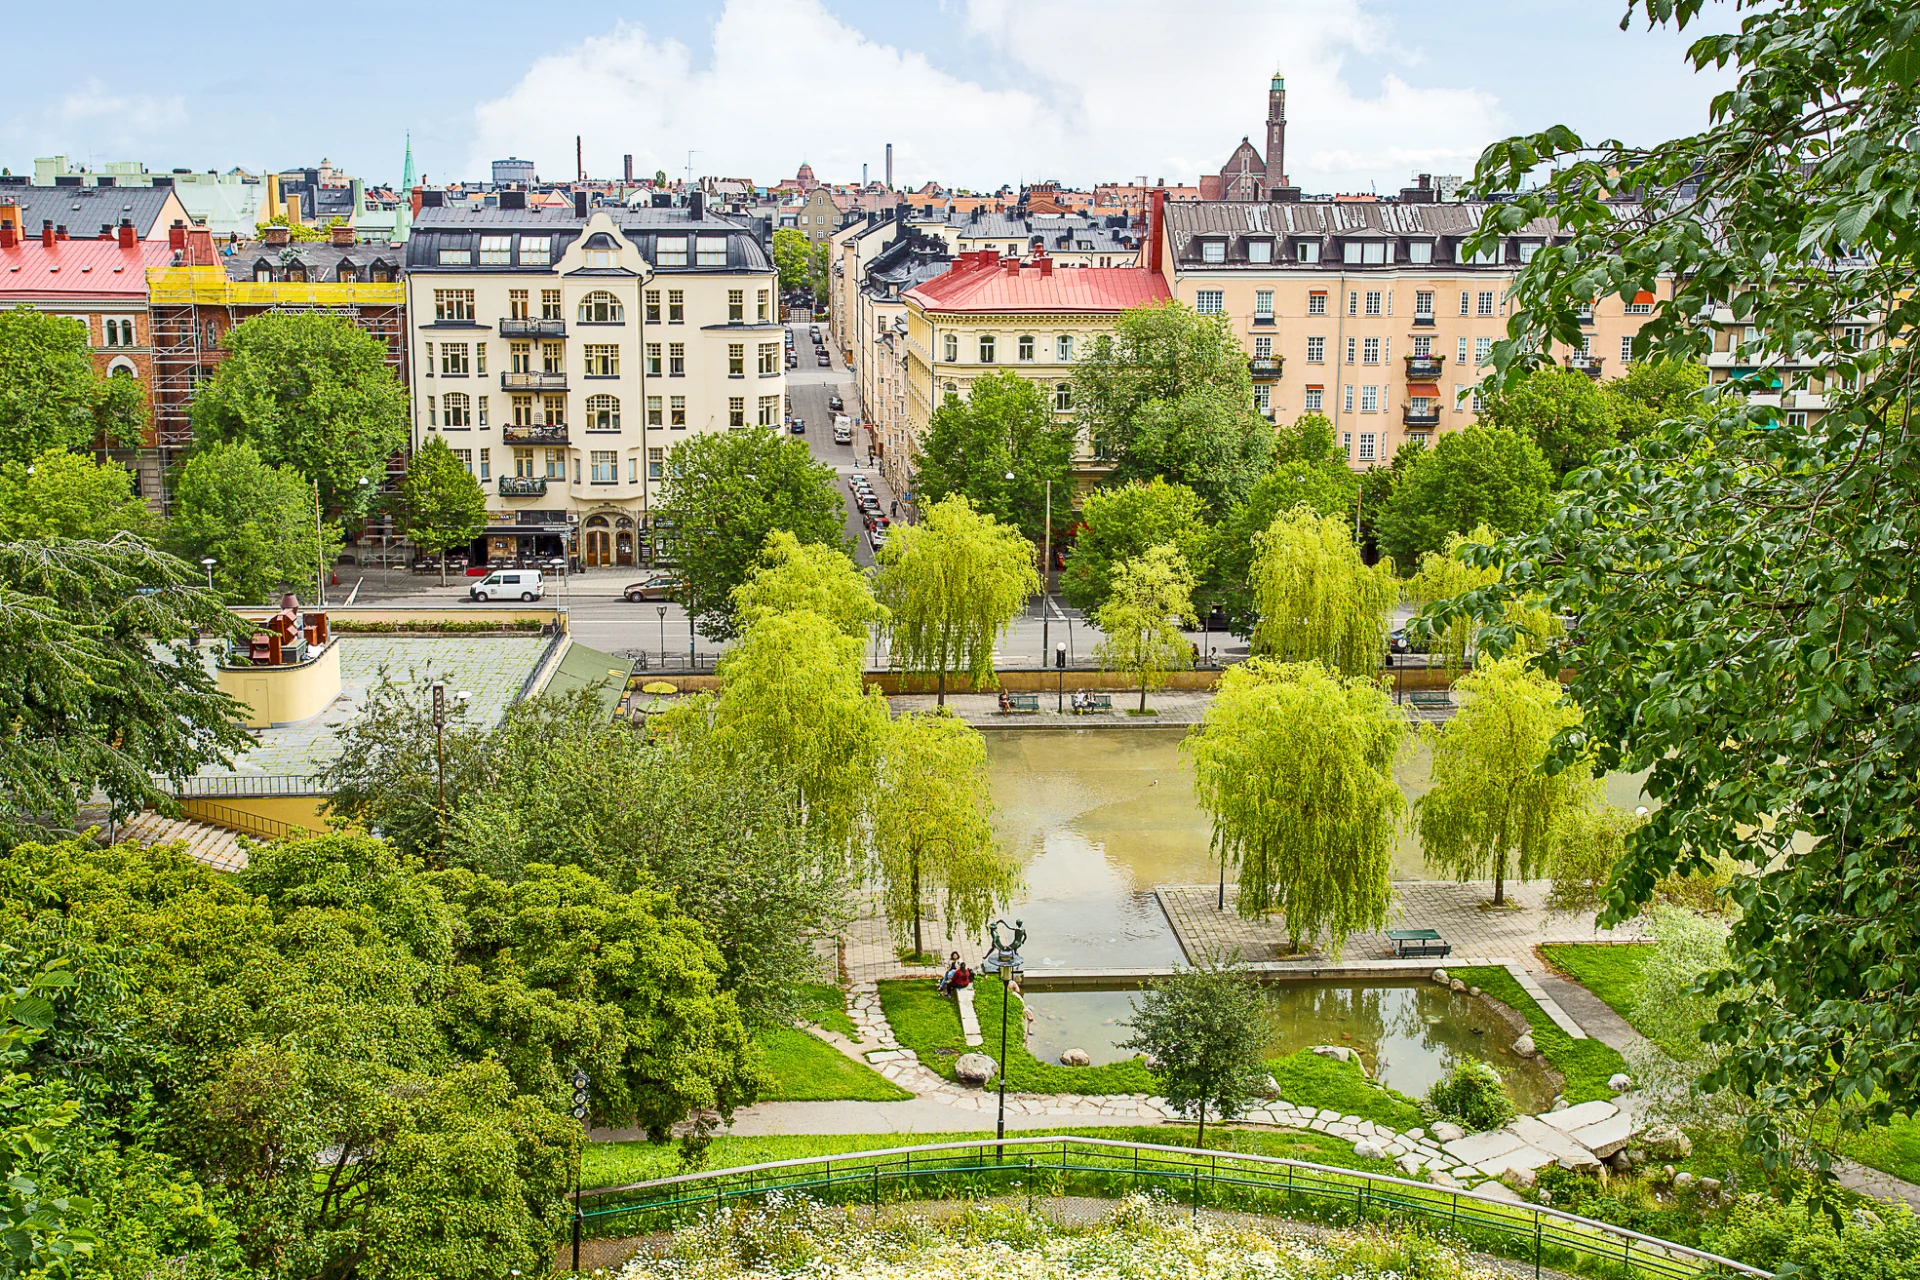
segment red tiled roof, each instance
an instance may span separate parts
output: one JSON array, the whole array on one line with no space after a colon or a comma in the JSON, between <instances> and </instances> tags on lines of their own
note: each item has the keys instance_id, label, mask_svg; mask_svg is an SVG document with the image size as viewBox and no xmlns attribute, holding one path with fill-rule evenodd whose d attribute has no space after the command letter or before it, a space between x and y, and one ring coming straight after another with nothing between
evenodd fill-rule
<instances>
[{"instance_id":1,"label":"red tiled roof","mask_svg":"<svg viewBox=\"0 0 1920 1280\"><path fill-rule=\"evenodd\" d=\"M924 310L939 312L1002 312L1007 313L1086 312L1114 313L1165 300L1170 296L1165 278L1145 268L1053 268L1048 272L1032 261L1021 264L1016 274L1007 269L1014 261L989 250L964 255L946 272L907 292Z\"/></svg>"},{"instance_id":2,"label":"red tiled roof","mask_svg":"<svg viewBox=\"0 0 1920 1280\"><path fill-rule=\"evenodd\" d=\"M113 296L145 297L147 290L146 268L171 264L174 252L165 241L136 241L133 247L122 249L116 240L99 239L58 241L49 249L36 237L0 251L0 298L18 294L36 295Z\"/></svg>"}]
</instances>

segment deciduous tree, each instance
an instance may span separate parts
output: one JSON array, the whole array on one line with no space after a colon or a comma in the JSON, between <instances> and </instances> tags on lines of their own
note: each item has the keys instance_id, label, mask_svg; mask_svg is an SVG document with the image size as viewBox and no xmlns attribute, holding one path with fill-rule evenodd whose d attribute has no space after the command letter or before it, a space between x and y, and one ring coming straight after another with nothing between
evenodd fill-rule
<instances>
[{"instance_id":1,"label":"deciduous tree","mask_svg":"<svg viewBox=\"0 0 1920 1280\"><path fill-rule=\"evenodd\" d=\"M1090 614L1107 600L1118 565L1140 556L1155 545L1168 545L1178 551L1196 577L1207 570L1211 540L1205 504L1189 487L1156 479L1094 490L1084 501L1080 530L1062 576L1062 593L1070 603Z\"/></svg>"},{"instance_id":2,"label":"deciduous tree","mask_svg":"<svg viewBox=\"0 0 1920 1280\"><path fill-rule=\"evenodd\" d=\"M783 529L767 535L762 562L734 592L735 610L741 624L749 628L762 619L789 612L808 611L827 619L844 635L865 641L873 625L884 622L887 612L875 602L869 578L838 548L825 544L803 544Z\"/></svg>"},{"instance_id":3,"label":"deciduous tree","mask_svg":"<svg viewBox=\"0 0 1920 1280\"><path fill-rule=\"evenodd\" d=\"M1443 435L1434 447L1418 451L1373 516L1375 535L1381 549L1401 564L1414 564L1421 554L1442 549L1449 534L1464 533L1483 523L1502 534L1537 529L1553 507L1552 472L1536 446L1525 436L1504 428L1475 426Z\"/></svg>"},{"instance_id":4,"label":"deciduous tree","mask_svg":"<svg viewBox=\"0 0 1920 1280\"><path fill-rule=\"evenodd\" d=\"M487 512L485 495L476 479L440 436L434 434L410 459L400 493L399 512L403 533L419 547L439 557L441 585L446 585L446 552L468 545L485 528Z\"/></svg>"},{"instance_id":5,"label":"deciduous tree","mask_svg":"<svg viewBox=\"0 0 1920 1280\"><path fill-rule=\"evenodd\" d=\"M1258 619L1253 638L1254 651L1287 662L1318 662L1346 676L1369 676L1378 670L1400 589L1388 561L1369 567L1362 562L1344 517L1318 515L1309 507L1298 507L1275 518L1266 530L1254 536L1255 552L1251 575L1252 598Z\"/></svg>"},{"instance_id":6,"label":"deciduous tree","mask_svg":"<svg viewBox=\"0 0 1920 1280\"><path fill-rule=\"evenodd\" d=\"M1112 589L1094 617L1103 635L1095 653L1102 666L1134 676L1140 687L1140 713L1145 714L1147 690L1165 687L1167 672L1190 667L1192 646L1181 629L1191 618L1193 580L1178 552L1168 545L1150 547L1141 557L1120 563L1112 577Z\"/></svg>"},{"instance_id":7,"label":"deciduous tree","mask_svg":"<svg viewBox=\"0 0 1920 1280\"><path fill-rule=\"evenodd\" d=\"M1119 1047L1140 1051L1159 1064L1153 1071L1164 1096L1176 1110L1199 1121L1195 1144L1204 1148L1204 1129L1209 1112L1228 1123L1243 1113L1258 1094L1267 1074L1264 1052L1268 1019L1263 996L1257 983L1243 968L1207 961L1149 982L1128 1025L1135 1033Z\"/></svg>"},{"instance_id":8,"label":"deciduous tree","mask_svg":"<svg viewBox=\"0 0 1920 1280\"><path fill-rule=\"evenodd\" d=\"M98 542L122 531L150 537L155 523L143 501L133 493L133 474L116 461L97 462L91 455L51 449L27 462L15 461L0 465L0 540L13 541L55 538Z\"/></svg>"},{"instance_id":9,"label":"deciduous tree","mask_svg":"<svg viewBox=\"0 0 1920 1280\"><path fill-rule=\"evenodd\" d=\"M147 420L145 388L131 377L100 378L94 371L91 343L85 322L19 306L0 310L0 461L27 461L51 450L79 450L91 447L101 438L118 445L136 445Z\"/></svg>"},{"instance_id":10,"label":"deciduous tree","mask_svg":"<svg viewBox=\"0 0 1920 1280\"><path fill-rule=\"evenodd\" d=\"M1701 395L1707 383L1707 373L1704 365L1692 361L1652 360L1641 359L1627 366L1619 375L1603 382L1600 387L1611 403L1622 439L1633 440L1647 433L1655 424L1668 419L1689 417L1699 408Z\"/></svg>"},{"instance_id":11,"label":"deciduous tree","mask_svg":"<svg viewBox=\"0 0 1920 1280\"><path fill-rule=\"evenodd\" d=\"M1340 677L1315 662L1283 663L1256 657L1225 670L1201 732L1188 738L1181 748L1195 763L1195 796L1212 818L1214 855L1238 871L1237 910L1245 917L1259 919L1279 911L1295 948L1324 939L1337 952L1352 932L1383 927L1387 916L1394 837L1405 805L1392 770L1407 738L1405 717L1378 686L1366 679Z\"/></svg>"},{"instance_id":12,"label":"deciduous tree","mask_svg":"<svg viewBox=\"0 0 1920 1280\"><path fill-rule=\"evenodd\" d=\"M1485 426L1506 428L1534 442L1557 478L1587 463L1595 454L1619 441L1621 426L1614 399L1583 371L1540 367L1487 392L1480 420Z\"/></svg>"},{"instance_id":13,"label":"deciduous tree","mask_svg":"<svg viewBox=\"0 0 1920 1280\"><path fill-rule=\"evenodd\" d=\"M264 603L292 583L311 582L321 565L332 563L343 542L338 524L316 525L313 490L294 468L269 466L250 443L209 444L193 451L175 484L173 513L165 532L166 545L192 565L212 557L214 588L225 601L248 604Z\"/></svg>"},{"instance_id":14,"label":"deciduous tree","mask_svg":"<svg viewBox=\"0 0 1920 1280\"><path fill-rule=\"evenodd\" d=\"M1055 530L1064 530L1072 496L1065 483L1078 434L1073 422L1057 423L1049 393L1032 381L1010 370L975 378L964 400L950 393L935 411L915 461L915 492L922 505L936 503L955 493L969 498L979 510L1015 527L1036 544L1042 542L1047 510L1047 482L1055 482Z\"/></svg>"},{"instance_id":15,"label":"deciduous tree","mask_svg":"<svg viewBox=\"0 0 1920 1280\"><path fill-rule=\"evenodd\" d=\"M994 645L1040 586L1031 546L1014 530L975 510L965 497L955 496L926 509L921 523L898 529L878 557L880 568L875 585L876 598L890 611L888 627L894 658L906 672L937 675L940 705L944 706L948 673L966 674L976 690L994 687L992 660Z\"/></svg>"},{"instance_id":16,"label":"deciduous tree","mask_svg":"<svg viewBox=\"0 0 1920 1280\"><path fill-rule=\"evenodd\" d=\"M1454 600L1497 583L1501 575L1498 566L1467 563L1464 554L1467 546L1492 546L1498 536L1483 524L1468 534L1449 534L1443 550L1421 554L1417 571L1405 589L1415 607L1424 610L1445 601ZM1479 626L1471 617L1456 614L1446 626L1434 632L1423 616L1409 623L1409 634L1432 640L1431 652L1440 656L1447 671L1462 671L1476 651ZM1537 652L1564 629L1559 618L1547 612L1536 599L1510 601L1503 619L1514 628L1504 648Z\"/></svg>"},{"instance_id":17,"label":"deciduous tree","mask_svg":"<svg viewBox=\"0 0 1920 1280\"><path fill-rule=\"evenodd\" d=\"M1282 450L1284 454L1214 529L1210 568L1206 575L1210 600L1220 601L1227 613L1230 627L1239 635L1252 635L1256 622L1251 583L1256 535L1265 532L1281 514L1303 506L1323 516L1344 516L1355 509L1360 479L1340 458L1310 455L1296 443Z\"/></svg>"}]
</instances>

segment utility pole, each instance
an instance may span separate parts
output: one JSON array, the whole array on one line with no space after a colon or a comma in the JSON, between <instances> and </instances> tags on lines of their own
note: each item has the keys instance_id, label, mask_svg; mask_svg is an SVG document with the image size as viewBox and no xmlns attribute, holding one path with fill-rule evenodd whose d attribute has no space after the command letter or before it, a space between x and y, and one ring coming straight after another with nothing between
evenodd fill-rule
<instances>
[{"instance_id":1,"label":"utility pole","mask_svg":"<svg viewBox=\"0 0 1920 1280\"><path fill-rule=\"evenodd\" d=\"M444 681L437 680L432 683L432 715L436 733L436 755L438 838L437 843L439 859L444 866L444 843L446 824L446 812L444 782L444 728L446 716L446 691Z\"/></svg>"},{"instance_id":2,"label":"utility pole","mask_svg":"<svg viewBox=\"0 0 1920 1280\"><path fill-rule=\"evenodd\" d=\"M1050 617L1051 529L1051 477L1046 482L1045 525L1043 533L1044 543L1042 576L1043 596L1042 612L1043 630L1043 655L1050 650Z\"/></svg>"},{"instance_id":3,"label":"utility pole","mask_svg":"<svg viewBox=\"0 0 1920 1280\"><path fill-rule=\"evenodd\" d=\"M326 577L324 535L318 478L313 482L316 523L316 586L316 608L325 609L325 581Z\"/></svg>"}]
</instances>

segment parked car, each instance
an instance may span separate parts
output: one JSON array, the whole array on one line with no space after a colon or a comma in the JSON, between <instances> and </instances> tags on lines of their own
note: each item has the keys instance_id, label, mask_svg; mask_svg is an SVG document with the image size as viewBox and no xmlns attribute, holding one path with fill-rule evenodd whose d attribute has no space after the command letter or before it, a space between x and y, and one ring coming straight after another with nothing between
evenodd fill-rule
<instances>
[{"instance_id":1,"label":"parked car","mask_svg":"<svg viewBox=\"0 0 1920 1280\"><path fill-rule=\"evenodd\" d=\"M829 410L836 413L842 412L845 407L844 401L838 392L834 392L829 395L827 402Z\"/></svg>"},{"instance_id":2,"label":"parked car","mask_svg":"<svg viewBox=\"0 0 1920 1280\"><path fill-rule=\"evenodd\" d=\"M820 328L816 325L809 326L809 336L812 341L818 343L821 339Z\"/></svg>"},{"instance_id":3,"label":"parked car","mask_svg":"<svg viewBox=\"0 0 1920 1280\"><path fill-rule=\"evenodd\" d=\"M544 592L543 571L531 569L494 571L469 588L470 599L482 602L501 599L516 599L530 601L543 597Z\"/></svg>"},{"instance_id":4,"label":"parked car","mask_svg":"<svg viewBox=\"0 0 1920 1280\"><path fill-rule=\"evenodd\" d=\"M831 359L829 355L823 351L817 355L817 366L831 368Z\"/></svg>"},{"instance_id":5,"label":"parked car","mask_svg":"<svg viewBox=\"0 0 1920 1280\"><path fill-rule=\"evenodd\" d=\"M805 420L802 418L795 418L791 420L789 428L791 434L800 435L805 433Z\"/></svg>"},{"instance_id":6,"label":"parked car","mask_svg":"<svg viewBox=\"0 0 1920 1280\"><path fill-rule=\"evenodd\" d=\"M785 367L790 370L797 369L798 365L797 356L790 351L785 358Z\"/></svg>"},{"instance_id":7,"label":"parked car","mask_svg":"<svg viewBox=\"0 0 1920 1280\"><path fill-rule=\"evenodd\" d=\"M663 572L654 574L639 582L630 584L623 589L623 596L629 603L672 600L681 583L673 574Z\"/></svg>"}]
</instances>

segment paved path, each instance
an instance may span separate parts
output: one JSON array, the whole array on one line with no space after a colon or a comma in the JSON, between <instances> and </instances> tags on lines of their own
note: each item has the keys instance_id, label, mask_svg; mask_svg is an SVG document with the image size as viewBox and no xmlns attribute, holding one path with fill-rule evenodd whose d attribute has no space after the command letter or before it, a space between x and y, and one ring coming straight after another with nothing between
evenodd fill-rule
<instances>
[{"instance_id":1,"label":"paved path","mask_svg":"<svg viewBox=\"0 0 1920 1280\"><path fill-rule=\"evenodd\" d=\"M1126 714L1127 709L1138 707L1138 692L1119 688L1108 691L1116 706L1113 714L1073 715L1069 706L1073 690L1065 690L1069 710L1063 715L1054 710L1061 700L1055 689L1040 694L1040 713L1000 713L997 694L948 694L946 705L968 723L982 729L1055 730L1077 730L1118 728L1183 729L1199 724L1214 695L1208 691L1172 690L1148 694L1148 707L1158 714L1144 717ZM913 694L895 696L888 700L896 715L934 707L937 696ZM1069 673L1080 680L1094 673L1082 670Z\"/></svg>"},{"instance_id":2,"label":"paved path","mask_svg":"<svg viewBox=\"0 0 1920 1280\"><path fill-rule=\"evenodd\" d=\"M1645 1039L1628 1022L1584 986L1559 976L1547 969L1536 954L1528 957L1533 966L1532 979L1594 1039L1622 1052Z\"/></svg>"}]
</instances>

